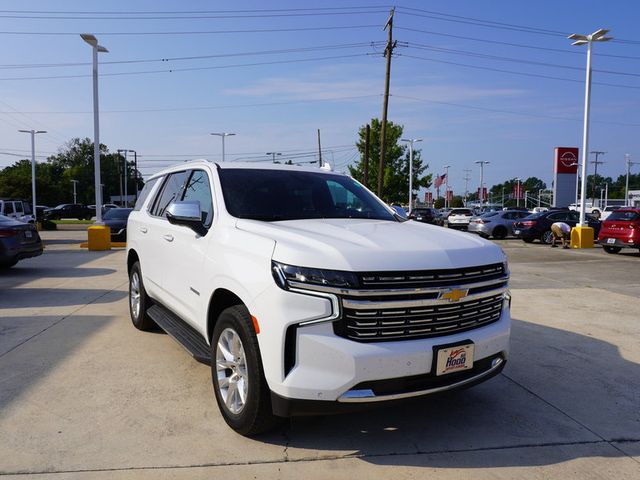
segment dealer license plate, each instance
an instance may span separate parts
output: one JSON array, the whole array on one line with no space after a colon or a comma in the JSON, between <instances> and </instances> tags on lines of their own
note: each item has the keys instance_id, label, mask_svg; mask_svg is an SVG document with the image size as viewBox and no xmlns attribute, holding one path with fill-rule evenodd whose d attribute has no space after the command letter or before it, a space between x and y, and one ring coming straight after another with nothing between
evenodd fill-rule
<instances>
[{"instance_id":1,"label":"dealer license plate","mask_svg":"<svg viewBox=\"0 0 640 480\"><path fill-rule=\"evenodd\" d=\"M470 343L453 347L448 347L437 350L436 376L438 376L460 371L469 369L473 367L474 348L474 344Z\"/></svg>"},{"instance_id":2,"label":"dealer license plate","mask_svg":"<svg viewBox=\"0 0 640 480\"><path fill-rule=\"evenodd\" d=\"M616 243L616 239L614 238L608 238L607 241L608 244L614 244Z\"/></svg>"},{"instance_id":3,"label":"dealer license plate","mask_svg":"<svg viewBox=\"0 0 640 480\"><path fill-rule=\"evenodd\" d=\"M514 230L514 235L518 235L522 232L520 230Z\"/></svg>"}]
</instances>

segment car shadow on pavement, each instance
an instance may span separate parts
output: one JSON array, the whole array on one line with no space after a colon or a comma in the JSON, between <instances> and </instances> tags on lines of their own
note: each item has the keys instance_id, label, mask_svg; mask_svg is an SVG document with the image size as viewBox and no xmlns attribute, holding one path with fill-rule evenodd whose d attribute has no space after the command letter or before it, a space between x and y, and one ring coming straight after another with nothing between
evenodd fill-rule
<instances>
[{"instance_id":1,"label":"car shadow on pavement","mask_svg":"<svg viewBox=\"0 0 640 480\"><path fill-rule=\"evenodd\" d=\"M42 267L22 266L21 264L19 269L17 266L6 272L17 279L27 279L24 277L32 277L27 280L32 280L35 278L58 278L67 277L71 278L90 277L94 277L112 274L118 270L107 268L95 268L89 267L85 268L69 267Z\"/></svg>"},{"instance_id":2,"label":"car shadow on pavement","mask_svg":"<svg viewBox=\"0 0 640 480\"><path fill-rule=\"evenodd\" d=\"M471 389L437 395L360 413L292 419L277 433L259 437L260 441L284 445L288 460L357 457L372 464L435 467L479 468L553 464L585 456L625 456L622 450L609 445L616 441L640 446L640 365L623 357L616 345L585 335L514 319L510 360L503 374ZM537 452L507 454L504 449L538 448Z\"/></svg>"},{"instance_id":3,"label":"car shadow on pavement","mask_svg":"<svg viewBox=\"0 0 640 480\"><path fill-rule=\"evenodd\" d=\"M81 306L89 303L96 304L110 303L115 302L127 296L127 292L104 289L60 288L19 288L12 290L11 295L0 297L0 309L21 308L53 307L74 306Z\"/></svg>"}]
</instances>

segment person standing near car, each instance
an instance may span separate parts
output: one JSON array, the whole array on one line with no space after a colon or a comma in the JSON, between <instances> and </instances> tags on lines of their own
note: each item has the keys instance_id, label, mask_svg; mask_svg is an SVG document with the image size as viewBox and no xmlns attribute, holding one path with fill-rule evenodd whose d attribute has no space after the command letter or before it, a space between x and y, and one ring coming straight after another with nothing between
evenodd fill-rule
<instances>
[{"instance_id":1,"label":"person standing near car","mask_svg":"<svg viewBox=\"0 0 640 480\"><path fill-rule=\"evenodd\" d=\"M563 249L568 249L569 247L566 242L570 238L571 226L563 222L556 222L551 225L552 239L551 247L554 248L556 247L556 240L560 238L562 245Z\"/></svg>"}]
</instances>

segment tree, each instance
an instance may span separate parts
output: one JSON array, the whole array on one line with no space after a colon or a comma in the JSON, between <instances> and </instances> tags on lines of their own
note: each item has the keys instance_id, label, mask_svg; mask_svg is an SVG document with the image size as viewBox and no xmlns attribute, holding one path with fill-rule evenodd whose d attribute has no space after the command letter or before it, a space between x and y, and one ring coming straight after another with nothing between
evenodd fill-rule
<instances>
[{"instance_id":1,"label":"tree","mask_svg":"<svg viewBox=\"0 0 640 480\"><path fill-rule=\"evenodd\" d=\"M388 203L408 203L409 173L409 150L407 146L399 143L404 128L391 122L387 122L386 138L387 144L383 182L382 199ZM368 179L366 186L375 192L377 185L381 122L375 117L371 122L370 134L369 171ZM414 149L413 156L413 191L417 191L420 187L427 188L431 185L432 174L423 175L428 168L427 164L423 165L419 149ZM366 125L359 128L357 146L360 153L360 160L353 166L348 166L351 176L364 184L364 162Z\"/></svg>"}]
</instances>

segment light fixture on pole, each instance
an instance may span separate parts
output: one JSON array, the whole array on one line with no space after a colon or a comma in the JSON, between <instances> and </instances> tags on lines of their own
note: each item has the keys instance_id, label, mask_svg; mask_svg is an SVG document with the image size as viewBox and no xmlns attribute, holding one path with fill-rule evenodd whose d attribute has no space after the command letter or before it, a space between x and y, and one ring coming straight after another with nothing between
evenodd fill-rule
<instances>
[{"instance_id":1,"label":"light fixture on pole","mask_svg":"<svg viewBox=\"0 0 640 480\"><path fill-rule=\"evenodd\" d=\"M77 202L77 196L76 187L79 182L78 180L72 179L71 182L73 185L73 203L76 204Z\"/></svg>"},{"instance_id":2,"label":"light fixture on pole","mask_svg":"<svg viewBox=\"0 0 640 480\"><path fill-rule=\"evenodd\" d=\"M275 165L276 162L275 157L278 156L282 155L282 153L280 152L267 152L266 155L271 155L272 157L272 161Z\"/></svg>"},{"instance_id":3,"label":"light fixture on pole","mask_svg":"<svg viewBox=\"0 0 640 480\"><path fill-rule=\"evenodd\" d=\"M607 29L600 29L588 35L574 34L570 35L568 38L575 41L571 44L575 46L587 45L587 57L586 72L585 91L584 114L583 136L582 157L582 179L580 199L580 216L579 223L580 227L585 227L586 225L586 176L588 157L589 116L590 110L591 76L592 69L591 68L592 46L593 42L602 42L611 40L613 38L604 36L610 31Z\"/></svg>"},{"instance_id":4,"label":"light fixture on pole","mask_svg":"<svg viewBox=\"0 0 640 480\"><path fill-rule=\"evenodd\" d=\"M484 202L484 165L489 164L490 164L490 161L476 161L473 163L479 164L480 166L481 171L480 178L480 188L479 192L480 202L480 206L482 206Z\"/></svg>"},{"instance_id":5,"label":"light fixture on pole","mask_svg":"<svg viewBox=\"0 0 640 480\"><path fill-rule=\"evenodd\" d=\"M36 198L36 172L35 149L35 134L47 133L46 131L26 130L19 130L19 132L24 133L29 133L31 136L32 165L32 200L34 220L35 218L37 221Z\"/></svg>"},{"instance_id":6,"label":"light fixture on pole","mask_svg":"<svg viewBox=\"0 0 640 480\"><path fill-rule=\"evenodd\" d=\"M423 139L402 139L400 140L409 144L409 195L409 214L411 214L413 209L413 146L414 142L421 142Z\"/></svg>"},{"instance_id":7,"label":"light fixture on pole","mask_svg":"<svg viewBox=\"0 0 640 480\"><path fill-rule=\"evenodd\" d=\"M631 166L639 162L632 162L630 158L631 158L630 154L625 154L626 173L625 196L625 206L629 206L629 180L630 170Z\"/></svg>"},{"instance_id":8,"label":"light fixture on pole","mask_svg":"<svg viewBox=\"0 0 640 480\"><path fill-rule=\"evenodd\" d=\"M221 137L222 143L222 162L225 162L225 137L229 136L233 136L237 134L233 133L219 132L221 133L210 133L210 135L219 136Z\"/></svg>"},{"instance_id":9,"label":"light fixture on pole","mask_svg":"<svg viewBox=\"0 0 640 480\"><path fill-rule=\"evenodd\" d=\"M99 44L95 36L91 34L80 34L81 38L92 47L93 57L92 67L93 75L93 93L94 127L94 160L95 184L96 224L102 224L102 200L100 166L99 120L98 82L98 53L108 53L107 49Z\"/></svg>"}]
</instances>

